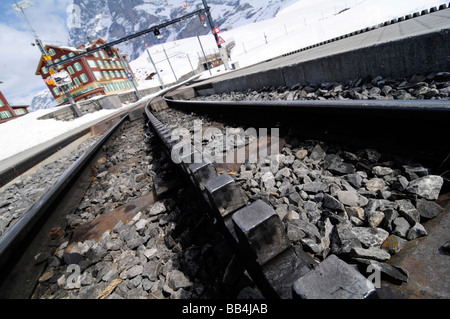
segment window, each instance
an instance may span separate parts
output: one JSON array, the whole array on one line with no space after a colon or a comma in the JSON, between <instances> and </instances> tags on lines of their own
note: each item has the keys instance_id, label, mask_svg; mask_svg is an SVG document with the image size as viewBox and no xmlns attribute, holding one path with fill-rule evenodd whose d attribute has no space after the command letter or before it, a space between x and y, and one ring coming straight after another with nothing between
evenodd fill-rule
<instances>
[{"instance_id":1,"label":"window","mask_svg":"<svg viewBox=\"0 0 450 319\"><path fill-rule=\"evenodd\" d=\"M81 66L80 62L78 62L74 64L75 70L77 71L81 71L82 70L82 66Z\"/></svg>"},{"instance_id":2,"label":"window","mask_svg":"<svg viewBox=\"0 0 450 319\"><path fill-rule=\"evenodd\" d=\"M109 71L109 74L111 78L114 78L115 76L113 71Z\"/></svg>"},{"instance_id":3,"label":"window","mask_svg":"<svg viewBox=\"0 0 450 319\"><path fill-rule=\"evenodd\" d=\"M24 110L24 109L19 108L21 109L16 109L14 110L14 114L17 116L21 115L25 115L26 114Z\"/></svg>"},{"instance_id":4,"label":"window","mask_svg":"<svg viewBox=\"0 0 450 319\"><path fill-rule=\"evenodd\" d=\"M115 76L118 78L120 78L121 77L119 71L116 70L115 72Z\"/></svg>"},{"instance_id":5,"label":"window","mask_svg":"<svg viewBox=\"0 0 450 319\"><path fill-rule=\"evenodd\" d=\"M110 77L107 71L103 71L103 75L108 81L110 78Z\"/></svg>"},{"instance_id":6,"label":"window","mask_svg":"<svg viewBox=\"0 0 450 319\"><path fill-rule=\"evenodd\" d=\"M4 102L0 99L0 106L4 106Z\"/></svg>"},{"instance_id":7,"label":"window","mask_svg":"<svg viewBox=\"0 0 450 319\"><path fill-rule=\"evenodd\" d=\"M56 53L54 49L51 49L47 52L51 55L49 56L54 56Z\"/></svg>"},{"instance_id":8,"label":"window","mask_svg":"<svg viewBox=\"0 0 450 319\"><path fill-rule=\"evenodd\" d=\"M110 63L108 61L104 61L104 63L106 67L106 68L110 69L111 67Z\"/></svg>"},{"instance_id":9,"label":"window","mask_svg":"<svg viewBox=\"0 0 450 319\"><path fill-rule=\"evenodd\" d=\"M87 74L85 74L84 73L80 75L80 78L83 83L85 83L89 82L89 78L85 75Z\"/></svg>"},{"instance_id":10,"label":"window","mask_svg":"<svg viewBox=\"0 0 450 319\"><path fill-rule=\"evenodd\" d=\"M75 77L74 76L73 81L75 84L76 85L80 85L81 84L79 79L77 78L79 77Z\"/></svg>"},{"instance_id":11,"label":"window","mask_svg":"<svg viewBox=\"0 0 450 319\"><path fill-rule=\"evenodd\" d=\"M44 67L42 67L41 70L42 74L47 74L48 72L48 68Z\"/></svg>"},{"instance_id":12,"label":"window","mask_svg":"<svg viewBox=\"0 0 450 319\"><path fill-rule=\"evenodd\" d=\"M12 116L9 111L2 111L1 113L0 111L0 115L1 119L4 119L12 117Z\"/></svg>"},{"instance_id":13,"label":"window","mask_svg":"<svg viewBox=\"0 0 450 319\"><path fill-rule=\"evenodd\" d=\"M104 59L108 58L107 57L103 50L99 51L97 52L99 52L101 57Z\"/></svg>"},{"instance_id":14,"label":"window","mask_svg":"<svg viewBox=\"0 0 450 319\"><path fill-rule=\"evenodd\" d=\"M93 56L98 58L99 57L100 57L98 53L99 52L95 52L94 51Z\"/></svg>"},{"instance_id":15,"label":"window","mask_svg":"<svg viewBox=\"0 0 450 319\"><path fill-rule=\"evenodd\" d=\"M124 71L122 70L121 69L120 73L122 76L122 77L126 79L127 77Z\"/></svg>"},{"instance_id":16,"label":"window","mask_svg":"<svg viewBox=\"0 0 450 319\"><path fill-rule=\"evenodd\" d=\"M87 62L90 68L96 68L98 67L94 60L87 60Z\"/></svg>"},{"instance_id":17,"label":"window","mask_svg":"<svg viewBox=\"0 0 450 319\"><path fill-rule=\"evenodd\" d=\"M56 63L60 62L60 59L56 59L52 62Z\"/></svg>"},{"instance_id":18,"label":"window","mask_svg":"<svg viewBox=\"0 0 450 319\"><path fill-rule=\"evenodd\" d=\"M105 68L103 62L101 60L97 60L97 64L99 65L100 69L104 69Z\"/></svg>"},{"instance_id":19,"label":"window","mask_svg":"<svg viewBox=\"0 0 450 319\"><path fill-rule=\"evenodd\" d=\"M56 88L53 88L53 92L55 96L59 96L61 93L58 87L54 87Z\"/></svg>"},{"instance_id":20,"label":"window","mask_svg":"<svg viewBox=\"0 0 450 319\"><path fill-rule=\"evenodd\" d=\"M119 61L114 62L116 63L117 68L120 68L118 69L122 68L122 66Z\"/></svg>"},{"instance_id":21,"label":"window","mask_svg":"<svg viewBox=\"0 0 450 319\"><path fill-rule=\"evenodd\" d=\"M68 56L70 58L75 56L75 53L74 52L70 52Z\"/></svg>"},{"instance_id":22,"label":"window","mask_svg":"<svg viewBox=\"0 0 450 319\"><path fill-rule=\"evenodd\" d=\"M68 66L67 69L69 73L70 75L71 73L71 75L75 73L75 72L72 67L73 66Z\"/></svg>"},{"instance_id":23,"label":"window","mask_svg":"<svg viewBox=\"0 0 450 319\"><path fill-rule=\"evenodd\" d=\"M101 81L103 77L101 72L99 71L94 71L93 74L95 78L97 81Z\"/></svg>"},{"instance_id":24,"label":"window","mask_svg":"<svg viewBox=\"0 0 450 319\"><path fill-rule=\"evenodd\" d=\"M61 60L66 60L67 59L67 55L63 55L62 57L61 55Z\"/></svg>"}]
</instances>

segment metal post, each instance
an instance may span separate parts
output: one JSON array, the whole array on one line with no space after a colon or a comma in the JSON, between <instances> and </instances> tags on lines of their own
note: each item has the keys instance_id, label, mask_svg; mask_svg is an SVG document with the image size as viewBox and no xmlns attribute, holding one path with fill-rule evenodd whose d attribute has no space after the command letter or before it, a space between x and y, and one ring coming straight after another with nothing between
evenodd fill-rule
<instances>
[{"instance_id":1,"label":"metal post","mask_svg":"<svg viewBox=\"0 0 450 319\"><path fill-rule=\"evenodd\" d=\"M147 50L146 50L149 56L151 63L152 63L155 70L158 76L160 83L163 89L164 88L165 88L163 80L159 72L158 68L156 68L156 66L148 49L147 47Z\"/></svg>"},{"instance_id":2,"label":"metal post","mask_svg":"<svg viewBox=\"0 0 450 319\"><path fill-rule=\"evenodd\" d=\"M162 45L164 53L171 69L174 76L176 80L177 83L178 81L178 79L170 62L170 60L163 45Z\"/></svg>"},{"instance_id":3,"label":"metal post","mask_svg":"<svg viewBox=\"0 0 450 319\"><path fill-rule=\"evenodd\" d=\"M188 54L186 52L186 56L188 60L192 70L195 75L195 71L192 64Z\"/></svg>"},{"instance_id":4,"label":"metal post","mask_svg":"<svg viewBox=\"0 0 450 319\"><path fill-rule=\"evenodd\" d=\"M39 38L36 32L32 27L23 10L22 6L20 5L15 1L14 0L15 4L15 5L12 6L16 9L19 9L28 25L29 28L35 39L35 41L43 56L46 57L50 57L50 56L42 42ZM71 105L73 112L76 117L81 117L82 115L69 91L68 90L66 86L63 86L63 91L65 94ZM48 68L53 70L53 66L52 68L53 63L51 59L45 61L47 61Z\"/></svg>"},{"instance_id":5,"label":"metal post","mask_svg":"<svg viewBox=\"0 0 450 319\"><path fill-rule=\"evenodd\" d=\"M68 89L68 87L67 85L63 85L62 87L63 91L68 99L71 107L72 111L76 117L82 117L82 113L81 112L76 105L76 104L73 98Z\"/></svg>"},{"instance_id":6,"label":"metal post","mask_svg":"<svg viewBox=\"0 0 450 319\"><path fill-rule=\"evenodd\" d=\"M127 64L125 62L122 56L122 54L118 53L119 57L122 63L122 64L127 72L127 76L128 74L132 74L130 69L129 69ZM136 86L134 78L133 79L129 81L131 81L135 90L137 97L137 98L139 101L142 97L139 91Z\"/></svg>"},{"instance_id":7,"label":"metal post","mask_svg":"<svg viewBox=\"0 0 450 319\"><path fill-rule=\"evenodd\" d=\"M216 43L219 49L219 52L221 52L221 58L224 66L227 71L229 68L228 64L228 60L226 57L226 50L224 47L222 50L222 46L219 43L219 38L218 34L214 31L214 25L213 21L211 17L210 11L208 6L206 0L202 0L204 8L206 11L206 15L208 19L208 21L210 25L210 29L213 34L215 38Z\"/></svg>"},{"instance_id":8,"label":"metal post","mask_svg":"<svg viewBox=\"0 0 450 319\"><path fill-rule=\"evenodd\" d=\"M197 34L197 38L199 43L204 57L207 67L208 70L211 76L212 76L212 73L209 66L208 61L206 56L202 45L200 39L198 35Z\"/></svg>"}]
</instances>

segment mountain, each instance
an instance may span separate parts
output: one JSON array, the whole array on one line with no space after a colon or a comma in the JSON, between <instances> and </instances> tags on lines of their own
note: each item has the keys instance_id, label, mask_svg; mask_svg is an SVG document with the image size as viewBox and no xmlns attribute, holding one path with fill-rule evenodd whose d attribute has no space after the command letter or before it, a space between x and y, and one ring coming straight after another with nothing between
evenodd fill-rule
<instances>
[{"instance_id":1,"label":"mountain","mask_svg":"<svg viewBox=\"0 0 450 319\"><path fill-rule=\"evenodd\" d=\"M51 90L46 89L41 91L33 98L33 99L28 109L29 112L33 112L40 109L47 109L55 107L57 104L53 97L53 96L50 91Z\"/></svg>"},{"instance_id":2,"label":"mountain","mask_svg":"<svg viewBox=\"0 0 450 319\"><path fill-rule=\"evenodd\" d=\"M112 41L131 34L174 19L203 8L202 1L174 0L74 0L74 7L80 23L71 27L69 31L69 45L74 46L88 42L87 37L93 39L100 37L107 41ZM221 27L221 29L234 28L247 24L273 18L278 11L299 0L207 0L208 5L211 9L211 15L215 25ZM148 34L117 46L121 51L129 55L131 60L138 58L143 52L146 44L151 45L157 44L161 41L167 42L199 35L204 35L209 32L208 28L204 28L198 16L162 29L163 40L157 40L153 34ZM187 9L182 5L187 2Z\"/></svg>"},{"instance_id":3,"label":"mountain","mask_svg":"<svg viewBox=\"0 0 450 319\"><path fill-rule=\"evenodd\" d=\"M77 46L99 37L109 42L187 14L204 8L201 0L73 0L75 18L69 31L68 45ZM219 26L223 30L235 28L243 25L273 18L282 9L300 0L207 0L215 26ZM129 56L129 61L137 59L145 51L145 44L152 45L192 37L198 35L205 35L210 31L205 28L197 16L160 30L164 38L160 41L151 33L116 46L123 52ZM57 106L49 90L43 90L32 100L29 110L45 109ZM188 4L187 8L183 7L184 2Z\"/></svg>"}]
</instances>

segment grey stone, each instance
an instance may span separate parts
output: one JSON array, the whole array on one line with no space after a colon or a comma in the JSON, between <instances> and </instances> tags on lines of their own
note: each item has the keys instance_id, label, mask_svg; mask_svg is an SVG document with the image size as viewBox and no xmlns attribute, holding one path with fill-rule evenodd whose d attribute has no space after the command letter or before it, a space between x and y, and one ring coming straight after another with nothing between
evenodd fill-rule
<instances>
[{"instance_id":1,"label":"grey stone","mask_svg":"<svg viewBox=\"0 0 450 319\"><path fill-rule=\"evenodd\" d=\"M362 177L358 174L349 174L345 176L346 180L354 187L357 189L359 189L362 185Z\"/></svg>"},{"instance_id":2,"label":"grey stone","mask_svg":"<svg viewBox=\"0 0 450 319\"><path fill-rule=\"evenodd\" d=\"M320 192L324 192L327 191L328 187L326 184L318 181L314 181L316 182L312 182L304 184L302 190L308 193L316 194Z\"/></svg>"},{"instance_id":3,"label":"grey stone","mask_svg":"<svg viewBox=\"0 0 450 319\"><path fill-rule=\"evenodd\" d=\"M411 226L415 225L416 223L420 221L420 214L409 200L397 200L396 202L398 206L398 213L409 222Z\"/></svg>"},{"instance_id":4,"label":"grey stone","mask_svg":"<svg viewBox=\"0 0 450 319\"><path fill-rule=\"evenodd\" d=\"M343 162L343 159L337 155L331 154L325 156L324 161L324 165L323 163L324 168L334 174L341 175L351 174L355 173L355 169L353 165L348 163Z\"/></svg>"},{"instance_id":5,"label":"grey stone","mask_svg":"<svg viewBox=\"0 0 450 319\"><path fill-rule=\"evenodd\" d=\"M408 241L395 235L390 235L382 245L381 248L385 250L390 254L395 254L399 252L404 246L406 243Z\"/></svg>"},{"instance_id":6,"label":"grey stone","mask_svg":"<svg viewBox=\"0 0 450 319\"><path fill-rule=\"evenodd\" d=\"M291 170L287 167L285 167L277 172L275 176L275 180L280 181L278 180L282 180L282 179L290 176L291 172Z\"/></svg>"},{"instance_id":7,"label":"grey stone","mask_svg":"<svg viewBox=\"0 0 450 319\"><path fill-rule=\"evenodd\" d=\"M275 185L275 179L274 175L270 172L267 172L261 176L261 181L263 186L268 190L272 189Z\"/></svg>"},{"instance_id":8,"label":"grey stone","mask_svg":"<svg viewBox=\"0 0 450 319\"><path fill-rule=\"evenodd\" d=\"M378 227L384 218L384 216L385 216L383 212L375 210L376 211L371 210L367 212L366 213L366 218L369 225L373 228L374 228Z\"/></svg>"},{"instance_id":9,"label":"grey stone","mask_svg":"<svg viewBox=\"0 0 450 319\"><path fill-rule=\"evenodd\" d=\"M402 217L397 217L392 223L394 227L394 229L393 234L403 238L406 238L407 233L410 228L410 224L409 223L406 219Z\"/></svg>"},{"instance_id":10,"label":"grey stone","mask_svg":"<svg viewBox=\"0 0 450 319\"><path fill-rule=\"evenodd\" d=\"M387 231L381 228L363 227L354 227L353 226L352 231L356 236L361 243L367 247L380 247L387 238L388 238L389 234Z\"/></svg>"},{"instance_id":11,"label":"grey stone","mask_svg":"<svg viewBox=\"0 0 450 319\"><path fill-rule=\"evenodd\" d=\"M375 166L374 168L373 166L372 173L375 175L381 177L387 175L389 175L393 173L393 170L390 168L389 167Z\"/></svg>"},{"instance_id":12,"label":"grey stone","mask_svg":"<svg viewBox=\"0 0 450 319\"><path fill-rule=\"evenodd\" d=\"M307 156L308 152L307 150L301 149L297 151L296 150L295 156L297 159L302 160Z\"/></svg>"},{"instance_id":13,"label":"grey stone","mask_svg":"<svg viewBox=\"0 0 450 319\"><path fill-rule=\"evenodd\" d=\"M180 271L176 269L174 269L168 274L167 278L167 282L169 287L174 290L177 290L181 288L186 288L192 285L192 282Z\"/></svg>"},{"instance_id":14,"label":"grey stone","mask_svg":"<svg viewBox=\"0 0 450 319\"><path fill-rule=\"evenodd\" d=\"M126 271L126 278L129 279L133 278L141 274L142 274L144 267L141 265L135 265Z\"/></svg>"},{"instance_id":15,"label":"grey stone","mask_svg":"<svg viewBox=\"0 0 450 319\"><path fill-rule=\"evenodd\" d=\"M410 183L406 190L411 193L419 196L429 200L434 200L438 199L441 188L443 184L443 179L441 176L433 175L428 175L430 176L421 177L410 182Z\"/></svg>"},{"instance_id":16,"label":"grey stone","mask_svg":"<svg viewBox=\"0 0 450 319\"><path fill-rule=\"evenodd\" d=\"M374 247L364 248L358 248L356 247L351 249L350 254L352 257L363 258L367 258L382 261L388 260L391 257L389 253L382 249Z\"/></svg>"},{"instance_id":17,"label":"grey stone","mask_svg":"<svg viewBox=\"0 0 450 319\"><path fill-rule=\"evenodd\" d=\"M444 253L448 255L450 254L450 241L448 241L440 247L440 250Z\"/></svg>"},{"instance_id":18,"label":"grey stone","mask_svg":"<svg viewBox=\"0 0 450 319\"><path fill-rule=\"evenodd\" d=\"M368 199L363 196L359 195L356 191L338 191L337 194L338 200L343 204L349 206L363 207L367 205L368 201Z\"/></svg>"},{"instance_id":19,"label":"grey stone","mask_svg":"<svg viewBox=\"0 0 450 319\"><path fill-rule=\"evenodd\" d=\"M402 166L402 167L407 178L411 181L421 177L428 176L428 169L425 168L419 164L414 164L412 165L406 165Z\"/></svg>"},{"instance_id":20,"label":"grey stone","mask_svg":"<svg viewBox=\"0 0 450 319\"><path fill-rule=\"evenodd\" d=\"M315 225L301 219L294 219L289 222L289 226L296 227L309 237L315 239L320 239L321 237L320 233L318 229Z\"/></svg>"},{"instance_id":21,"label":"grey stone","mask_svg":"<svg viewBox=\"0 0 450 319\"><path fill-rule=\"evenodd\" d=\"M317 144L311 152L310 157L311 159L315 160L322 159L324 158L326 154L324 150L323 150L319 144Z\"/></svg>"},{"instance_id":22,"label":"grey stone","mask_svg":"<svg viewBox=\"0 0 450 319\"><path fill-rule=\"evenodd\" d=\"M328 209L340 211L344 211L344 207L343 204L333 197L327 194L324 194L322 202L324 207L328 208Z\"/></svg>"},{"instance_id":23,"label":"grey stone","mask_svg":"<svg viewBox=\"0 0 450 319\"><path fill-rule=\"evenodd\" d=\"M420 223L416 223L412 228L410 228L406 236L407 240L411 240L415 239L419 237L425 236L427 235L427 231L425 229Z\"/></svg>"},{"instance_id":24,"label":"grey stone","mask_svg":"<svg viewBox=\"0 0 450 319\"><path fill-rule=\"evenodd\" d=\"M430 201L423 199L418 199L417 202L417 210L422 218L426 219L430 219L435 217L439 215L444 209L439 205L432 201Z\"/></svg>"},{"instance_id":25,"label":"grey stone","mask_svg":"<svg viewBox=\"0 0 450 319\"><path fill-rule=\"evenodd\" d=\"M145 263L143 268L142 275L148 278L150 281L155 282L162 270L162 264L158 261L147 261L149 262Z\"/></svg>"},{"instance_id":26,"label":"grey stone","mask_svg":"<svg viewBox=\"0 0 450 319\"><path fill-rule=\"evenodd\" d=\"M337 224L334 228L330 236L330 246L332 253L337 254L345 254L350 252L352 248L357 247L361 247L361 243L356 236L352 231L352 227L349 225Z\"/></svg>"},{"instance_id":27,"label":"grey stone","mask_svg":"<svg viewBox=\"0 0 450 319\"><path fill-rule=\"evenodd\" d=\"M389 209L385 211L384 212L383 227L390 232L392 232L394 228L393 224L392 223L399 215L397 211L392 209Z\"/></svg>"},{"instance_id":28,"label":"grey stone","mask_svg":"<svg viewBox=\"0 0 450 319\"><path fill-rule=\"evenodd\" d=\"M352 267L334 255L330 255L313 270L312 270L302 277L295 281L293 288L297 295L303 299L362 299L366 298L376 290L373 284Z\"/></svg>"},{"instance_id":29,"label":"grey stone","mask_svg":"<svg viewBox=\"0 0 450 319\"><path fill-rule=\"evenodd\" d=\"M365 187L370 191L376 191L381 190L386 186L384 180L379 178L374 178L369 180L365 183Z\"/></svg>"},{"instance_id":30,"label":"grey stone","mask_svg":"<svg viewBox=\"0 0 450 319\"><path fill-rule=\"evenodd\" d=\"M391 188L395 190L402 191L403 191L408 187L409 183L407 179L403 176L399 175L401 176L398 176L396 181L392 184Z\"/></svg>"},{"instance_id":31,"label":"grey stone","mask_svg":"<svg viewBox=\"0 0 450 319\"><path fill-rule=\"evenodd\" d=\"M119 273L116 269L112 269L107 272L107 273L102 276L102 280L106 282L109 282L119 277Z\"/></svg>"},{"instance_id":32,"label":"grey stone","mask_svg":"<svg viewBox=\"0 0 450 319\"><path fill-rule=\"evenodd\" d=\"M151 216L155 216L163 213L166 212L166 208L163 202L161 201L157 201L159 202L154 203L149 212L150 217Z\"/></svg>"}]
</instances>

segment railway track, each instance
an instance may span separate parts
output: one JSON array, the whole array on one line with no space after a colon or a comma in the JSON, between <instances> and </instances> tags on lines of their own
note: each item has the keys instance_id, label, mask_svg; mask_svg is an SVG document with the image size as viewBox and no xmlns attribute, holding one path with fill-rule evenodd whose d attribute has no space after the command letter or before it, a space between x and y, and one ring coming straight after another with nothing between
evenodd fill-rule
<instances>
[{"instance_id":1,"label":"railway track","mask_svg":"<svg viewBox=\"0 0 450 319\"><path fill-rule=\"evenodd\" d=\"M58 180L0 239L1 298L150 298L154 299L251 298L355 298L382 297L392 294L406 297L410 294L384 282L408 282L408 271L388 261L401 253L400 248L427 236L426 223L431 219L442 219L445 226L448 201L437 196L448 191L448 180L450 145L446 139L450 116L448 100L282 101L198 101L194 84L165 94L163 100L170 108L154 113L156 99L140 111L125 115L61 176ZM447 237L435 243L442 252ZM438 297L449 298L445 289L436 293ZM17 175L19 167L10 171ZM13 178L9 172L6 181Z\"/></svg>"}]
</instances>

